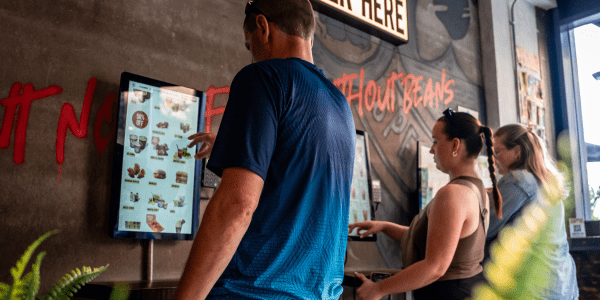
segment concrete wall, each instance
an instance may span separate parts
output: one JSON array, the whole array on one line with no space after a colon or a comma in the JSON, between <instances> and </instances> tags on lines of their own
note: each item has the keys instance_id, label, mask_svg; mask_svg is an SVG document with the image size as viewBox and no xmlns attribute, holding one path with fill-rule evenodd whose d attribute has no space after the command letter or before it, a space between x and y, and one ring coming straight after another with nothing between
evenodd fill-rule
<instances>
[{"instance_id":1,"label":"concrete wall","mask_svg":"<svg viewBox=\"0 0 600 300\"><path fill-rule=\"evenodd\" d=\"M486 17L481 18L481 42L485 46L481 48L483 75L483 85L485 94L488 125L495 128L508 124L521 122L515 70L515 45L538 57L539 61L539 79L544 82L543 88L543 99L545 111L545 136L552 154L555 148L554 143L555 138L553 110L553 99L551 91L552 81L550 77L548 54L546 43L548 36L546 23L540 23L536 10L544 11L557 5L554 1L540 0L536 1L516 0L508 0L498 1L484 0L479 2L479 13ZM513 39L513 27L514 23L514 42ZM514 16L514 22L510 22Z\"/></svg>"},{"instance_id":2,"label":"concrete wall","mask_svg":"<svg viewBox=\"0 0 600 300\"><path fill-rule=\"evenodd\" d=\"M212 87L228 87L237 71L251 61L250 55L244 47L242 29L244 1L224 0L208 2L112 1L83 1L67 0L46 2L8 0L0 3L0 99L8 99L14 85L31 83L36 91L58 86L62 91L31 102L28 119L17 110L13 124L7 120L12 115L5 101L0 105L2 130L0 149L0 241L0 282L11 282L9 270L32 241L49 230L58 229L59 233L43 243L41 249L48 253L42 265L42 291L46 290L63 274L76 267L110 265L97 281L131 281L144 279L144 248L138 241L109 239L108 217L111 187L114 138L105 145L93 137L96 129L103 138L112 138L110 120L116 120L116 110L102 110L104 100L118 91L120 73L126 71L205 91ZM348 96L359 95L350 101L357 128L370 132L373 177L382 181L383 201L376 213L378 219L408 224L416 208L417 164L416 158L417 142L431 146L431 128L446 106L456 109L460 106L479 112L483 122L486 117L482 84L478 9L472 0L420 0L408 2L410 43L397 47L319 14L314 49L315 64ZM350 243L350 268L400 268L400 249L397 243L383 236L375 243ZM177 279L181 273L191 246L190 242L156 241L154 279ZM64 150L64 160L57 158L57 128L64 103L73 105L78 122L85 122L81 115L89 115L88 123L80 125L88 133L77 137L68 130ZM90 78L98 79L89 112L81 109ZM366 90L374 85L382 89L382 110ZM225 106L227 94L215 95L213 107ZM432 97L436 84L446 88L441 97ZM212 117L212 131L217 133L221 116ZM385 91L393 87L393 98L385 102Z\"/></svg>"}]
</instances>

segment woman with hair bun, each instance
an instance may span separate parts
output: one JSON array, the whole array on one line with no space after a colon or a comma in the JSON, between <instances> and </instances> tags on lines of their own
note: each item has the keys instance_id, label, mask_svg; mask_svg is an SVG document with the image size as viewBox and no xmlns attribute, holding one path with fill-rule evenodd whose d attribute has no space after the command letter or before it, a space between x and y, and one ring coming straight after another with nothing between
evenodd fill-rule
<instances>
[{"instance_id":1,"label":"woman with hair bun","mask_svg":"<svg viewBox=\"0 0 600 300\"><path fill-rule=\"evenodd\" d=\"M489 255L490 246L497 238L499 233L505 226L513 223L522 213L525 208L530 205L540 205L548 208L547 212L550 216L546 225L550 226L552 234L545 238L534 242L531 246L533 259L540 260L550 273L543 283L547 282L547 286L537 284L525 287L527 293L540 299L563 299L567 300L576 299L579 295L574 261L569 252L566 231L564 223L565 217L563 200L552 203L545 198L543 194L552 194L542 192L550 188L564 190L564 179L558 171L554 162L542 145L540 138L532 132L520 124L511 124L499 128L494 135L494 153L498 167L498 171L502 176L498 183L498 187L502 196L504 205L502 209L503 219L491 217L486 244L486 261Z\"/></svg>"},{"instance_id":2,"label":"woman with hair bun","mask_svg":"<svg viewBox=\"0 0 600 300\"><path fill-rule=\"evenodd\" d=\"M357 227L362 236L383 232L402 244L402 259L404 269L390 277L376 283L372 282L360 274L354 274L364 282L357 291L359 299L380 299L383 295L413 291L415 299L470 299L473 287L484 280L482 262L484 258L484 247L489 218L490 204L482 182L476 170L476 159L485 144L487 149L490 174L492 180L496 211L502 212L502 201L496 185L492 144L492 130L467 113L455 112L448 108L432 129L433 144L430 151L434 156L437 168L450 176L450 182L439 190L433 199L420 214L415 217L409 227L382 221L373 221L354 223L349 226L350 231Z\"/></svg>"}]
</instances>

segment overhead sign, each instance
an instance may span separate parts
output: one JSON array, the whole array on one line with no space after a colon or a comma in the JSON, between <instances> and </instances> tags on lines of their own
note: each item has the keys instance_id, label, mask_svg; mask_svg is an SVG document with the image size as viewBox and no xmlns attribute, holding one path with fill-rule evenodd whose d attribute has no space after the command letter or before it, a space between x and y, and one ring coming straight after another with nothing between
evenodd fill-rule
<instances>
[{"instance_id":1,"label":"overhead sign","mask_svg":"<svg viewBox=\"0 0 600 300\"><path fill-rule=\"evenodd\" d=\"M378 37L396 45L404 44L408 42L407 12L406 0L310 0L315 10L356 28Z\"/></svg>"}]
</instances>

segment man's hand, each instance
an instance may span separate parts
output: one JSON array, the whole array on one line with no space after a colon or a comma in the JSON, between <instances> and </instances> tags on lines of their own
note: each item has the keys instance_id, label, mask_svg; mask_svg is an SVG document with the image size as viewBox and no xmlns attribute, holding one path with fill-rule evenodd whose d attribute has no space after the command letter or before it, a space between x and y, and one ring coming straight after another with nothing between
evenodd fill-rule
<instances>
[{"instance_id":1,"label":"man's hand","mask_svg":"<svg viewBox=\"0 0 600 300\"><path fill-rule=\"evenodd\" d=\"M377 287L376 283L368 279L363 275L359 273L355 272L355 277L361 279L363 283L357 291L358 299L365 300L376 300L381 298L385 295L381 293Z\"/></svg>"},{"instance_id":2,"label":"man's hand","mask_svg":"<svg viewBox=\"0 0 600 300\"><path fill-rule=\"evenodd\" d=\"M188 140L192 140L188 147L189 148L193 147L202 142L202 144L198 152L194 155L195 159L201 159L210 156L213 148L216 137L216 134L208 133L204 133L200 132L192 135L188 137Z\"/></svg>"}]
</instances>

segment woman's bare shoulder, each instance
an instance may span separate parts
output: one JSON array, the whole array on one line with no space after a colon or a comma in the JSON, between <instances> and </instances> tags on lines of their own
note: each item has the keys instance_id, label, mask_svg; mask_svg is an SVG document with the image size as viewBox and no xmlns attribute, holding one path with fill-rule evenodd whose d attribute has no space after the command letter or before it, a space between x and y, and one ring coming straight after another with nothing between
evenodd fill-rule
<instances>
[{"instance_id":1,"label":"woman's bare shoulder","mask_svg":"<svg viewBox=\"0 0 600 300\"><path fill-rule=\"evenodd\" d=\"M440 196L441 197L455 198L459 198L463 199L469 197L477 197L474 190L467 186L461 184L449 183L440 189L436 195L436 197Z\"/></svg>"}]
</instances>

